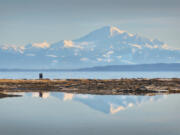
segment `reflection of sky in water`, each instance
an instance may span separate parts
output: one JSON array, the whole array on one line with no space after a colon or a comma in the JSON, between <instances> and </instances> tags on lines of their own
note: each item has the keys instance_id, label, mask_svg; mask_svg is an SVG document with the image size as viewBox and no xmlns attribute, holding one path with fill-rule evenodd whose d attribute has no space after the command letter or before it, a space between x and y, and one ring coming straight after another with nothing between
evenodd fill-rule
<instances>
[{"instance_id":1,"label":"reflection of sky in water","mask_svg":"<svg viewBox=\"0 0 180 135\"><path fill-rule=\"evenodd\" d=\"M180 100L179 95L172 95L164 96L166 95L150 96L124 96L116 95L118 96L107 95L103 96L99 95L87 95L55 92L51 93L46 92L44 93L21 93L25 96L21 97L0 99L0 132L2 135L11 134L19 134L17 135L26 134L48 135L51 134L53 135L58 134L82 134L82 135L86 134L90 135L95 134L101 134L105 135L114 134L143 134L150 135L154 134L163 135L176 135L180 134L179 123L180 125L180 106L179 104Z\"/></svg>"}]
</instances>

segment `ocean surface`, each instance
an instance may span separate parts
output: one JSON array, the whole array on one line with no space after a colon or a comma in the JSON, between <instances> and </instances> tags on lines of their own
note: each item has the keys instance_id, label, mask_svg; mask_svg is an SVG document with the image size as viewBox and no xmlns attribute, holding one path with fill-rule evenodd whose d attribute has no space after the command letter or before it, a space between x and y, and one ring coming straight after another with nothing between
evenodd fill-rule
<instances>
[{"instance_id":1,"label":"ocean surface","mask_svg":"<svg viewBox=\"0 0 180 135\"><path fill-rule=\"evenodd\" d=\"M179 126L180 124L180 95L168 95L146 96L106 95L88 95L54 92L50 93L46 92L40 93L34 92L36 93L16 93L23 95L22 97L0 98L0 134L3 135L121 135L119 134L126 135L180 135L180 130Z\"/></svg>"},{"instance_id":2,"label":"ocean surface","mask_svg":"<svg viewBox=\"0 0 180 135\"><path fill-rule=\"evenodd\" d=\"M127 78L180 78L180 72L63 72L57 71L55 72L42 72L44 77L44 78L55 79L68 79L73 78L77 79L81 78L96 79L110 79ZM4 72L0 71L0 79L38 79L39 75L40 72Z\"/></svg>"}]
</instances>

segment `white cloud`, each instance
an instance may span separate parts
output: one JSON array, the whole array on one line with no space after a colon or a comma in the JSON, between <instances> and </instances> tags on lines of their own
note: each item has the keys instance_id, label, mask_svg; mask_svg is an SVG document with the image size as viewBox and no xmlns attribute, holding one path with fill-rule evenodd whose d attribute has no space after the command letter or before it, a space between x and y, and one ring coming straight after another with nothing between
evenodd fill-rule
<instances>
[{"instance_id":1,"label":"white cloud","mask_svg":"<svg viewBox=\"0 0 180 135\"><path fill-rule=\"evenodd\" d=\"M43 43L33 43L32 46L38 48L49 48L50 46L50 44L46 42L41 42Z\"/></svg>"}]
</instances>

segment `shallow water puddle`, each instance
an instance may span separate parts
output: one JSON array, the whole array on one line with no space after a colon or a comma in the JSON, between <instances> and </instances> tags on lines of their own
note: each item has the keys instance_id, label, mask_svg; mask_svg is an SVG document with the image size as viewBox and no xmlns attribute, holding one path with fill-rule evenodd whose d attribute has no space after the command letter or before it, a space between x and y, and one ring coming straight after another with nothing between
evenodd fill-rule
<instances>
[{"instance_id":1,"label":"shallow water puddle","mask_svg":"<svg viewBox=\"0 0 180 135\"><path fill-rule=\"evenodd\" d=\"M35 92L33 93L12 93L18 95L22 95L22 97L8 97L0 99L0 134L5 135L12 135L16 134L21 135L27 134L40 135L47 135L66 134L71 135L78 134L82 135L86 134L90 135L95 134L99 135L100 134L106 135L113 134L124 134L128 135L135 134L143 134L150 135L154 134L163 135L176 135L180 134L180 128L179 130L180 120L180 94L170 95L144 96L136 96L114 95L98 95L78 94L54 92L48 93L50 92Z\"/></svg>"}]
</instances>

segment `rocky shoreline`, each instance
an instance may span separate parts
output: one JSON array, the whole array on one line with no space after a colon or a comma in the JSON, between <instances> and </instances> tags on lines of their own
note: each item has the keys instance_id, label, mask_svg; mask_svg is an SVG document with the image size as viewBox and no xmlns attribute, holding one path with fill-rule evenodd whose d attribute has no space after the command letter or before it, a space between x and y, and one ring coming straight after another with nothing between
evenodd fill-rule
<instances>
[{"instance_id":1,"label":"rocky shoreline","mask_svg":"<svg viewBox=\"0 0 180 135\"><path fill-rule=\"evenodd\" d=\"M63 80L59 79L49 80L51 79L31 80L22 80L4 79L0 79L0 92L34 92L47 91L51 92L55 91L60 92L76 93L89 94L116 95L130 95L128 94L135 95L139 95L150 94L148 95L159 93L164 93L168 94L175 93L180 93L180 79L178 78L166 79L147 79L141 78L139 79L110 79L106 80L92 79L69 79Z\"/></svg>"}]
</instances>

